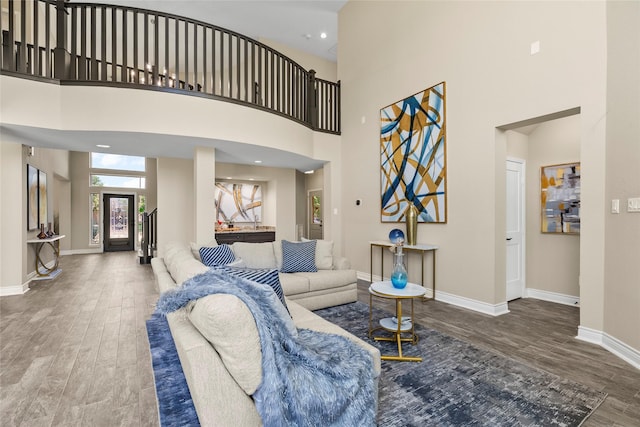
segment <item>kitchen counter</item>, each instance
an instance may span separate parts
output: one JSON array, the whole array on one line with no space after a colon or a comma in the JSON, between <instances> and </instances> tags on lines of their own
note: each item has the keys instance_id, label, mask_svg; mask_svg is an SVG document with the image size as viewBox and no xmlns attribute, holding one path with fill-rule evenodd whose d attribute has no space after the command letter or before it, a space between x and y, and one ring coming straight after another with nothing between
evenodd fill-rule
<instances>
[{"instance_id":1,"label":"kitchen counter","mask_svg":"<svg viewBox=\"0 0 640 427\"><path fill-rule=\"evenodd\" d=\"M255 229L252 227L248 227L244 228L240 227L226 228L216 229L215 234L215 238L218 244L230 244L236 242L258 243L275 241L275 227L264 226L260 226Z\"/></svg>"},{"instance_id":2,"label":"kitchen counter","mask_svg":"<svg viewBox=\"0 0 640 427\"><path fill-rule=\"evenodd\" d=\"M248 227L243 227L221 228L216 228L215 231L216 234L221 233L239 233L237 232L245 233L268 232L275 232L275 227L269 226L259 226L255 229L250 226Z\"/></svg>"}]
</instances>

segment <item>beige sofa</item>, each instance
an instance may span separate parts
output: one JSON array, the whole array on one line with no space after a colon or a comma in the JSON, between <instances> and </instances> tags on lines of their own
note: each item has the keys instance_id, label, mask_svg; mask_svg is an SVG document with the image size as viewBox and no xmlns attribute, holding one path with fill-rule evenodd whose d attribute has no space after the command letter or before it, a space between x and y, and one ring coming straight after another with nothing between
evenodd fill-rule
<instances>
[{"instance_id":1,"label":"beige sofa","mask_svg":"<svg viewBox=\"0 0 640 427\"><path fill-rule=\"evenodd\" d=\"M168 315L168 321L200 423L204 426L261 426L261 421L251 397L260 383L262 376L260 343L256 326L250 311L237 297L227 294L216 294L191 302L184 308ZM338 334L347 337L369 351L373 357L376 382L380 374L380 355L379 350L308 310L355 301L355 272L351 275L350 270L333 267L348 267L348 261L340 258L332 258L332 268L314 273L279 273L280 278L286 297L287 306L296 327ZM197 249L184 244L171 244L166 246L164 258L152 258L152 265L160 293L173 288L189 278L208 269L196 257ZM268 268L262 265L273 261L268 255L267 247L277 248L278 242L268 244L256 243L233 244L233 251L236 256L255 268ZM331 295L331 283L335 287L337 296ZM243 245L262 245L253 248Z\"/></svg>"},{"instance_id":2,"label":"beige sofa","mask_svg":"<svg viewBox=\"0 0 640 427\"><path fill-rule=\"evenodd\" d=\"M309 310L313 310L357 301L357 282L356 271L351 269L349 261L343 257L335 256L333 252L333 241L317 240L316 245L315 261L318 271L313 273L303 272L279 274L280 282L284 292L288 299L293 300ZM280 240L275 242L257 243L236 242L230 246L237 260L241 260L242 266L249 268L265 268L282 270L282 245ZM199 247L191 243L191 249L195 258L199 260ZM215 240L205 246L216 246Z\"/></svg>"}]
</instances>

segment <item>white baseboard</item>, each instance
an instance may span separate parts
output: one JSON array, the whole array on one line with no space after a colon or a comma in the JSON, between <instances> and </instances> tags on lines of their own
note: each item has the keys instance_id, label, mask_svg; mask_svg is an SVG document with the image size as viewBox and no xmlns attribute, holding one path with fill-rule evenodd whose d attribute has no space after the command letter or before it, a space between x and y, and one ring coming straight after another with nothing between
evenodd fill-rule
<instances>
[{"instance_id":1,"label":"white baseboard","mask_svg":"<svg viewBox=\"0 0 640 427\"><path fill-rule=\"evenodd\" d=\"M5 296L23 295L24 294L29 291L29 282L27 282L21 285L8 286L0 287L0 297Z\"/></svg>"},{"instance_id":2,"label":"white baseboard","mask_svg":"<svg viewBox=\"0 0 640 427\"><path fill-rule=\"evenodd\" d=\"M606 333L579 325L577 339L594 344L598 345L602 347L633 366L640 371L640 350L635 349L616 338Z\"/></svg>"},{"instance_id":3,"label":"white baseboard","mask_svg":"<svg viewBox=\"0 0 640 427\"><path fill-rule=\"evenodd\" d=\"M549 291L542 290L531 288L526 288L525 293L525 298L532 298L566 305L573 306L579 306L579 297L575 296L567 295Z\"/></svg>"},{"instance_id":4,"label":"white baseboard","mask_svg":"<svg viewBox=\"0 0 640 427\"><path fill-rule=\"evenodd\" d=\"M447 293L436 289L436 293L435 298L436 300L474 311L493 316L498 316L509 312L507 303L491 304ZM357 271L357 278L363 280L368 281L372 278L369 273ZM378 281L385 280L381 276L373 275L372 281ZM431 288L427 288L425 296L431 298Z\"/></svg>"},{"instance_id":5,"label":"white baseboard","mask_svg":"<svg viewBox=\"0 0 640 427\"><path fill-rule=\"evenodd\" d=\"M60 255L62 256L69 255L90 254L103 253L103 252L102 248L92 248L90 249L82 249L64 250L60 251Z\"/></svg>"},{"instance_id":6,"label":"white baseboard","mask_svg":"<svg viewBox=\"0 0 640 427\"><path fill-rule=\"evenodd\" d=\"M507 302L492 304L468 298L459 296L436 290L436 300L444 302L481 313L493 316L498 316L509 313L508 305Z\"/></svg>"}]
</instances>

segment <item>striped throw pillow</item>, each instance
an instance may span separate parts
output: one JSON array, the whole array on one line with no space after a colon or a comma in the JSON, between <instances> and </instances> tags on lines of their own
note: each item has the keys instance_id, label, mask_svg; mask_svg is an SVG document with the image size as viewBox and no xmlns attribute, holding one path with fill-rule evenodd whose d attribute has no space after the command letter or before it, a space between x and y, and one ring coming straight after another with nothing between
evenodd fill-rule
<instances>
[{"instance_id":1,"label":"striped throw pillow","mask_svg":"<svg viewBox=\"0 0 640 427\"><path fill-rule=\"evenodd\" d=\"M230 263L234 261L235 257L229 245L224 244L214 247L203 247L199 249L200 256L203 264L210 266L225 265Z\"/></svg>"},{"instance_id":2,"label":"striped throw pillow","mask_svg":"<svg viewBox=\"0 0 640 427\"><path fill-rule=\"evenodd\" d=\"M280 271L284 273L305 272L318 272L315 262L316 241L315 240L304 242L291 242L284 240L282 242L282 267Z\"/></svg>"},{"instance_id":3,"label":"striped throw pillow","mask_svg":"<svg viewBox=\"0 0 640 427\"><path fill-rule=\"evenodd\" d=\"M238 277L262 284L269 285L273 290L283 305L288 310L284 297L284 293L279 280L278 270L274 269L258 269L242 268L226 266L218 266L216 270L225 272L236 277Z\"/></svg>"}]
</instances>

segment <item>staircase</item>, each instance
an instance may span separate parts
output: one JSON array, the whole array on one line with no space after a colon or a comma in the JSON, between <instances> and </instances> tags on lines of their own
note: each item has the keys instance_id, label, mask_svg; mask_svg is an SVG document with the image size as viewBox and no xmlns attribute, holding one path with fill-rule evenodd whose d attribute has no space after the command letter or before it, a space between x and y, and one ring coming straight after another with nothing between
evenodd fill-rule
<instances>
[{"instance_id":1,"label":"staircase","mask_svg":"<svg viewBox=\"0 0 640 427\"><path fill-rule=\"evenodd\" d=\"M139 252L139 260L140 264L149 264L152 258L156 255L157 247L157 208L149 213L145 212L143 214L143 235L141 243L141 248Z\"/></svg>"}]
</instances>

